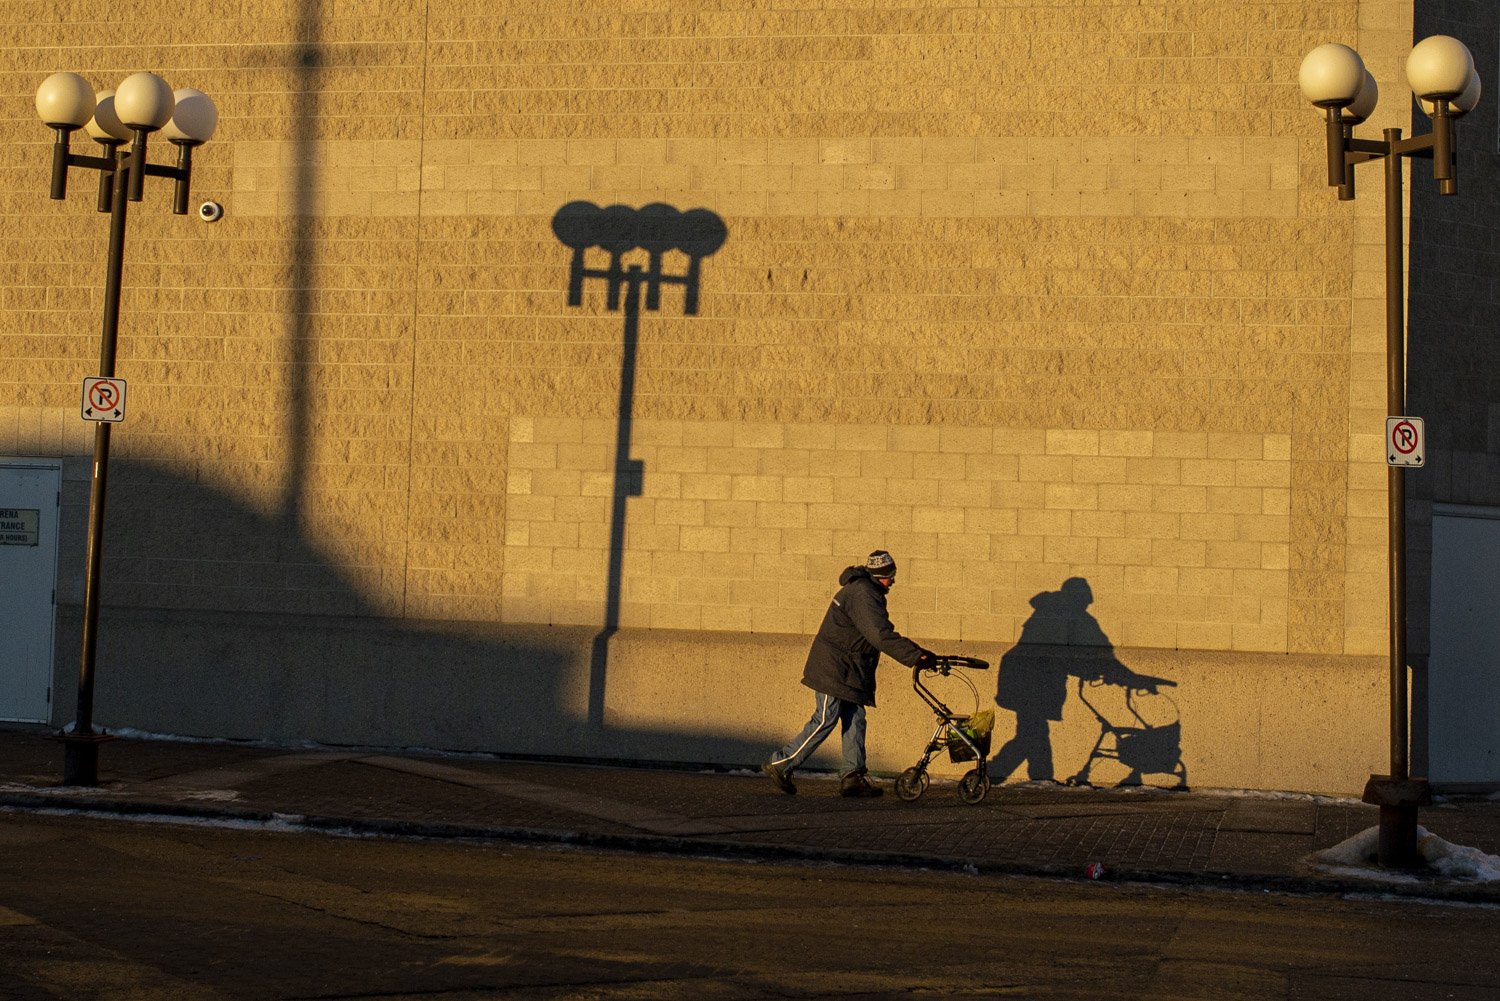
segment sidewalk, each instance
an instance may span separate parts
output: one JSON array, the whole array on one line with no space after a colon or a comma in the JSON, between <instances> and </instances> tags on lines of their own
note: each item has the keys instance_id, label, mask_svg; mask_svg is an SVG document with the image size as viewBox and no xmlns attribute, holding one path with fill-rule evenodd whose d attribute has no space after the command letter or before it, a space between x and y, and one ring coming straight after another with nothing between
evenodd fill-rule
<instances>
[{"instance_id":1,"label":"sidewalk","mask_svg":"<svg viewBox=\"0 0 1500 1001\"><path fill-rule=\"evenodd\" d=\"M997 787L976 807L961 803L954 782L937 781L917 802L903 803L891 793L873 800L841 799L832 776L798 774L799 795L781 796L760 773L592 766L381 750L295 749L129 737L102 745L98 788L61 787L62 747L42 728L0 727L0 809L266 823L286 828L404 836L517 840L661 853L919 867L1085 879L1089 863L1103 863L1103 879L1322 893L1349 892L1500 903L1500 883L1381 872L1315 869L1308 856L1377 824L1377 810L1352 800L1212 791L1100 790L1022 784ZM1421 812L1420 824L1448 842L1500 856L1500 801L1445 800Z\"/></svg>"}]
</instances>

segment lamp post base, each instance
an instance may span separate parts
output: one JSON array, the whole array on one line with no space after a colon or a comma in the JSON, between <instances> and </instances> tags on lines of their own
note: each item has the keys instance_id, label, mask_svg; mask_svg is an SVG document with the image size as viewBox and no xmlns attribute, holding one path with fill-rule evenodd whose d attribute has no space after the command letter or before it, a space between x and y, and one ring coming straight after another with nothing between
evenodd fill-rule
<instances>
[{"instance_id":1,"label":"lamp post base","mask_svg":"<svg viewBox=\"0 0 1500 1001\"><path fill-rule=\"evenodd\" d=\"M1417 851L1418 808L1431 804L1431 790L1427 778L1398 779L1385 775L1371 775L1361 801L1379 806L1379 818L1377 860L1379 865L1386 868L1413 869L1421 866L1421 859Z\"/></svg>"},{"instance_id":2,"label":"lamp post base","mask_svg":"<svg viewBox=\"0 0 1500 1001\"><path fill-rule=\"evenodd\" d=\"M63 784L69 786L94 786L98 784L98 749L101 744L117 738L101 731L81 734L73 733L61 733L56 736L64 745L64 763Z\"/></svg>"}]
</instances>

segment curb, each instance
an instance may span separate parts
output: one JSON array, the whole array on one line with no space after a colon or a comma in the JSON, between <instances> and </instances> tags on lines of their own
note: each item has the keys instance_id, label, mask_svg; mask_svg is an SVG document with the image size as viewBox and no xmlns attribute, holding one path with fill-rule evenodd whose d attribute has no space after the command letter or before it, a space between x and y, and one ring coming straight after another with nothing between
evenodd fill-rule
<instances>
[{"instance_id":1,"label":"curb","mask_svg":"<svg viewBox=\"0 0 1500 1001\"><path fill-rule=\"evenodd\" d=\"M1074 864L983 861L946 856L687 838L648 834L621 835L596 832L300 814L174 803L72 798L41 794L0 793L0 810L40 813L71 813L130 820L195 821L276 825L326 834L459 841L481 841L573 847L646 854L772 862L777 861L952 872L983 876L1023 877L1088 883L1139 884L1311 896L1383 896L1448 903L1500 904L1500 887L1484 884L1364 880L1333 876L1250 874L1218 870L1198 871L1111 866L1092 877Z\"/></svg>"}]
</instances>

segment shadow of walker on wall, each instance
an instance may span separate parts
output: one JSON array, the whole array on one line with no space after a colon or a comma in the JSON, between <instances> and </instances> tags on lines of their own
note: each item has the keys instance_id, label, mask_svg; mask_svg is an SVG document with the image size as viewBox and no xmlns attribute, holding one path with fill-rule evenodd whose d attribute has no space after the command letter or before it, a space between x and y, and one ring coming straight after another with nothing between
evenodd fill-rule
<instances>
[{"instance_id":1,"label":"shadow of walker on wall","mask_svg":"<svg viewBox=\"0 0 1500 1001\"><path fill-rule=\"evenodd\" d=\"M1034 611L1024 625L1016 644L1000 658L995 702L1015 715L1015 735L999 748L989 767L995 783L1002 783L1024 763L1031 781L1055 782L1051 723L1062 720L1070 679L1075 678L1079 701L1093 716L1100 730L1080 770L1066 780L1069 785L1090 785L1093 766L1100 760L1116 760L1125 772L1117 786L1138 786L1147 774L1175 775L1178 789L1187 789L1187 771L1181 755L1180 720L1176 703L1162 689L1176 686L1172 680L1135 673L1116 658L1113 645L1088 609L1094 596L1087 579L1075 577L1065 580L1057 591L1039 593L1029 601Z\"/></svg>"},{"instance_id":2,"label":"shadow of walker on wall","mask_svg":"<svg viewBox=\"0 0 1500 1001\"><path fill-rule=\"evenodd\" d=\"M592 643L588 712L590 727L603 727L609 640L620 628L627 499L644 493L645 463L632 457L633 406L642 293L646 311L660 310L662 285L682 287L684 315L698 314L701 259L716 252L727 239L727 229L721 217L704 207L685 211L658 202L635 209L620 204L603 208L582 200L563 205L553 216L552 229L559 240L573 251L569 270L568 305L581 307L586 279L603 280L608 311L623 310L624 324L616 442L613 469L607 579L603 626ZM588 268L587 254L596 247L609 256L605 267ZM680 274L667 269L668 255L686 258ZM644 251L646 265L625 263L626 255Z\"/></svg>"}]
</instances>

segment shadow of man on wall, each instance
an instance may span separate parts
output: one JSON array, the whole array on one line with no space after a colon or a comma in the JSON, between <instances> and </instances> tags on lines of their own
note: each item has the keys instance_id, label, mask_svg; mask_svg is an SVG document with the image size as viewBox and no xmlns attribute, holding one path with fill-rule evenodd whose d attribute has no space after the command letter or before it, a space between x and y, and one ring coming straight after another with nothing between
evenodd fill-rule
<instances>
[{"instance_id":1,"label":"shadow of man on wall","mask_svg":"<svg viewBox=\"0 0 1500 1001\"><path fill-rule=\"evenodd\" d=\"M1002 656L998 669L996 703L1015 714L1015 733L998 751L988 768L995 782L1002 783L1025 762L1030 781L1056 782L1050 723L1062 720L1070 679L1078 679L1080 697L1099 722L1102 731L1081 771L1069 779L1069 784L1086 784L1091 766L1097 757L1117 758L1131 770L1121 785L1139 785L1143 771L1178 773L1183 787L1187 782L1178 747L1179 726L1172 703L1173 720L1155 726L1136 711L1132 697L1138 693L1156 694L1175 682L1136 673L1119 661L1109 638L1088 609L1095 599L1090 584L1082 577L1067 578L1057 591L1039 593L1029 601L1033 609L1015 645ZM1084 685L1116 685L1124 691L1122 718L1101 712L1100 703L1083 695Z\"/></svg>"}]
</instances>

